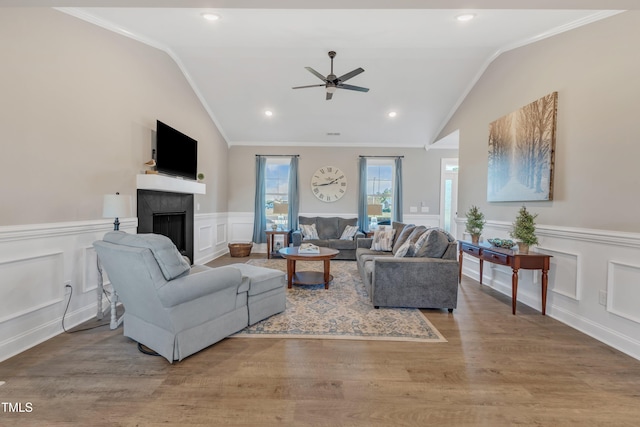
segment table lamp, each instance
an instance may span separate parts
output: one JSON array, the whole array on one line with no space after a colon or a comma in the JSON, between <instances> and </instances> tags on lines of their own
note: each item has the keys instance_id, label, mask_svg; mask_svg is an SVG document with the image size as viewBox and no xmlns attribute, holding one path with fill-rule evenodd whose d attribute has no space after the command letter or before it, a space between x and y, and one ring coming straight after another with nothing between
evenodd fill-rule
<instances>
[{"instance_id":1,"label":"table lamp","mask_svg":"<svg viewBox=\"0 0 640 427\"><path fill-rule=\"evenodd\" d=\"M287 221L285 216L288 216L288 203L275 203L274 201L273 213L278 216L278 223L282 225L284 225Z\"/></svg>"},{"instance_id":2,"label":"table lamp","mask_svg":"<svg viewBox=\"0 0 640 427\"><path fill-rule=\"evenodd\" d=\"M120 223L119 221L119 217L127 217L132 215L131 208L131 196L127 195L121 195L117 192L114 196L113 194L104 195L103 210L103 218L115 218L114 225L114 231L118 231Z\"/></svg>"},{"instance_id":3,"label":"table lamp","mask_svg":"<svg viewBox=\"0 0 640 427\"><path fill-rule=\"evenodd\" d=\"M375 230L377 227L377 216L383 215L382 214L382 205L378 204L368 204L367 207L367 215L371 217L370 220L370 230Z\"/></svg>"}]
</instances>

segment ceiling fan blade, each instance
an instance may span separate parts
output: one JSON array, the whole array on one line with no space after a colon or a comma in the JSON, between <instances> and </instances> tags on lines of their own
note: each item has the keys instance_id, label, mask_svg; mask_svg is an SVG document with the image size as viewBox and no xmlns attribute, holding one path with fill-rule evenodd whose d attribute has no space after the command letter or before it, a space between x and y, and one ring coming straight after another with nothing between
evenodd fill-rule
<instances>
[{"instance_id":1,"label":"ceiling fan blade","mask_svg":"<svg viewBox=\"0 0 640 427\"><path fill-rule=\"evenodd\" d=\"M333 95L333 93L327 92L326 95L326 100L331 100Z\"/></svg>"},{"instance_id":2,"label":"ceiling fan blade","mask_svg":"<svg viewBox=\"0 0 640 427\"><path fill-rule=\"evenodd\" d=\"M363 68L357 68L350 72L345 74L342 76L338 77L338 81L339 80L343 82L346 81L351 78L356 76L365 71Z\"/></svg>"},{"instance_id":3,"label":"ceiling fan blade","mask_svg":"<svg viewBox=\"0 0 640 427\"><path fill-rule=\"evenodd\" d=\"M369 90L369 88L365 88L363 87L345 84L339 84L337 87L341 89L345 89L363 92L368 92Z\"/></svg>"},{"instance_id":4,"label":"ceiling fan blade","mask_svg":"<svg viewBox=\"0 0 640 427\"><path fill-rule=\"evenodd\" d=\"M315 85L309 85L293 87L291 88L294 89L306 88L315 87L322 87L327 86L324 84L319 84Z\"/></svg>"},{"instance_id":5,"label":"ceiling fan blade","mask_svg":"<svg viewBox=\"0 0 640 427\"><path fill-rule=\"evenodd\" d=\"M326 81L326 80L325 76L324 76L312 68L310 67L305 67L307 70L316 76L323 81L327 82Z\"/></svg>"}]
</instances>

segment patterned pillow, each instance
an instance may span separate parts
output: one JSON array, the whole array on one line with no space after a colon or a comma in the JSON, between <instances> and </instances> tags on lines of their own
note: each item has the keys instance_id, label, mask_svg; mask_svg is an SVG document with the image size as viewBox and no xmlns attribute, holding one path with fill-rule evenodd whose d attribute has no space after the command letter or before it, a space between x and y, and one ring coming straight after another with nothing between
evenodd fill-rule
<instances>
[{"instance_id":1,"label":"patterned pillow","mask_svg":"<svg viewBox=\"0 0 640 427\"><path fill-rule=\"evenodd\" d=\"M399 257L397 258L406 257L413 257L415 254L414 247L413 243L409 240L408 240L398 248L394 255L394 257Z\"/></svg>"},{"instance_id":2,"label":"patterned pillow","mask_svg":"<svg viewBox=\"0 0 640 427\"><path fill-rule=\"evenodd\" d=\"M380 226L378 230L376 230L373 237L372 242L371 250L382 251L392 251L393 247L393 240L395 233L395 229L391 228L392 227L387 228L386 226Z\"/></svg>"},{"instance_id":3,"label":"patterned pillow","mask_svg":"<svg viewBox=\"0 0 640 427\"><path fill-rule=\"evenodd\" d=\"M315 223L310 225L300 225L300 229L303 235L303 240L315 240L319 239Z\"/></svg>"},{"instance_id":4,"label":"patterned pillow","mask_svg":"<svg viewBox=\"0 0 640 427\"><path fill-rule=\"evenodd\" d=\"M355 235L358 231L358 227L356 226L351 225L347 225L344 230L340 238L342 240L353 240Z\"/></svg>"}]
</instances>

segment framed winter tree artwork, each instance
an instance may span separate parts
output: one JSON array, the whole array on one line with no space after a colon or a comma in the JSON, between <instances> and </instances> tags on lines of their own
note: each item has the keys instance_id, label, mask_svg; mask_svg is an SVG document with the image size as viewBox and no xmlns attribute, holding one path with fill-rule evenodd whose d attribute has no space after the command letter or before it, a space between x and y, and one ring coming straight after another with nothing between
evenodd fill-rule
<instances>
[{"instance_id":1,"label":"framed winter tree artwork","mask_svg":"<svg viewBox=\"0 0 640 427\"><path fill-rule=\"evenodd\" d=\"M492 202L515 201L544 201L553 200L553 181L557 112L557 92L553 92L521 108L490 123L489 130L487 201Z\"/></svg>"}]
</instances>

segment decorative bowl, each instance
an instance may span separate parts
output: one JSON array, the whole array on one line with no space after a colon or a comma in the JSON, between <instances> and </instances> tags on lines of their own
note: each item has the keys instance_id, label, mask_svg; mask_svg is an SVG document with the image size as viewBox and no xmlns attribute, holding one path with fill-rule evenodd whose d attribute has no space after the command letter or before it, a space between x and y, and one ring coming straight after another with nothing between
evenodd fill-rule
<instances>
[{"instance_id":1,"label":"decorative bowl","mask_svg":"<svg viewBox=\"0 0 640 427\"><path fill-rule=\"evenodd\" d=\"M488 239L488 242L493 246L501 248L505 248L509 249L516 245L517 244L513 241L508 239L504 239L494 238L492 239Z\"/></svg>"}]
</instances>

